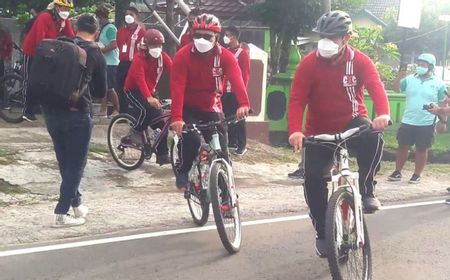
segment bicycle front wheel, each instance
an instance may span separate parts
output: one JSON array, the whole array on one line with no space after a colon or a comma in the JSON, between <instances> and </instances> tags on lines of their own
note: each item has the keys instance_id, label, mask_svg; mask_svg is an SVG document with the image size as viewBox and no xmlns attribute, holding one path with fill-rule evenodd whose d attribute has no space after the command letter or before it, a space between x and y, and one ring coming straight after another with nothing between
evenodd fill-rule
<instances>
[{"instance_id":1,"label":"bicycle front wheel","mask_svg":"<svg viewBox=\"0 0 450 280\"><path fill-rule=\"evenodd\" d=\"M23 77L17 74L13 73L8 73L0 79L0 117L4 119L6 122L13 123L19 123L23 121L23 113L25 98L25 94L23 84Z\"/></svg>"},{"instance_id":2,"label":"bicycle front wheel","mask_svg":"<svg viewBox=\"0 0 450 280\"><path fill-rule=\"evenodd\" d=\"M195 224L199 226L203 226L208 221L209 213L209 201L207 195L207 191L202 187L201 182L202 182L201 177L200 168L197 166L196 170L198 178L199 183L195 184L190 181L190 186L187 199L188 204L191 215Z\"/></svg>"},{"instance_id":3,"label":"bicycle front wheel","mask_svg":"<svg viewBox=\"0 0 450 280\"><path fill-rule=\"evenodd\" d=\"M209 184L211 203L218 232L223 245L230 254L238 252L241 246L242 238L242 227L239 208L239 204L237 200L237 194L233 202L233 197L232 197L235 190L232 187L228 177L228 171L225 165L221 163L214 163L211 168Z\"/></svg>"},{"instance_id":4,"label":"bicycle front wheel","mask_svg":"<svg viewBox=\"0 0 450 280\"><path fill-rule=\"evenodd\" d=\"M326 216L326 237L328 249L328 262L333 280L368 280L372 279L372 260L369 236L366 224L363 217L364 235L364 244L360 245L357 241L357 235L355 214L354 199L352 193L342 186L332 195L329 201Z\"/></svg>"},{"instance_id":5,"label":"bicycle front wheel","mask_svg":"<svg viewBox=\"0 0 450 280\"><path fill-rule=\"evenodd\" d=\"M112 118L108 128L108 133L107 137L109 149L113 158L119 166L127 170L133 170L139 168L142 164L145 158L144 146L142 145L131 143L126 143L126 138L129 136L134 123L135 123L135 119L127 114L120 114Z\"/></svg>"}]
</instances>

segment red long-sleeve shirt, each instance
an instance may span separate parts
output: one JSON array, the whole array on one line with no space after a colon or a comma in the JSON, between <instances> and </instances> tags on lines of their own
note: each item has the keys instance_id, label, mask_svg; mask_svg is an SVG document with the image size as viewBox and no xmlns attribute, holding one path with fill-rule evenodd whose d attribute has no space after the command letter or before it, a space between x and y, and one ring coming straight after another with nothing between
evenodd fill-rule
<instances>
[{"instance_id":1,"label":"red long-sleeve shirt","mask_svg":"<svg viewBox=\"0 0 450 280\"><path fill-rule=\"evenodd\" d=\"M356 79L354 88L354 92L345 90L344 82L350 80L346 77L346 67L352 52L347 48L346 53L337 63L333 64L328 60L318 56L317 51L313 51L303 58L295 74L290 95L288 119L289 134L302 130L302 121L306 105L308 107L304 135L311 135L325 133L335 133L342 132L355 115L362 116L367 116L367 109L364 102L364 87L368 90L370 96L373 101L377 115L389 114L389 106L386 92L374 64L369 57L354 48L353 72Z\"/></svg>"},{"instance_id":2,"label":"red long-sleeve shirt","mask_svg":"<svg viewBox=\"0 0 450 280\"><path fill-rule=\"evenodd\" d=\"M140 51L135 55L126 78L124 86L124 91L131 90L139 90L145 98L152 96L157 85L160 76L160 74L158 78L158 60L154 58L149 55L145 55ZM170 75L172 67L172 61L168 54L162 51L161 58L162 56L163 67L159 70L166 73Z\"/></svg>"},{"instance_id":3,"label":"red long-sleeve shirt","mask_svg":"<svg viewBox=\"0 0 450 280\"><path fill-rule=\"evenodd\" d=\"M23 47L23 51L25 55L30 56L34 56L38 45L42 40L47 39L56 39L57 37L62 35L70 37L74 37L75 35L71 26L69 19L63 20L59 18L55 21L52 16L50 11L46 11L39 14L33 24L29 32L26 36L24 40Z\"/></svg>"},{"instance_id":4,"label":"red long-sleeve shirt","mask_svg":"<svg viewBox=\"0 0 450 280\"><path fill-rule=\"evenodd\" d=\"M216 80L213 73L222 79L225 74L228 77L231 83L234 94L235 93L239 106L249 106L249 102L247 93L238 64L232 53L220 46L215 47L214 49L206 54L201 54L194 49L192 42L178 51L173 60L173 65L170 83L172 98L172 121L179 121L183 120L183 107L185 106L205 112L222 112L221 97L223 93L223 84L219 82L219 87L222 87L221 91L217 92ZM217 53L220 57L220 67L214 70L214 60Z\"/></svg>"},{"instance_id":5,"label":"red long-sleeve shirt","mask_svg":"<svg viewBox=\"0 0 450 280\"><path fill-rule=\"evenodd\" d=\"M240 67L241 72L245 87L247 88L250 77L250 58L249 51L244 48L240 46L239 46L235 48L229 48L228 50L233 53L234 57L239 50L239 54L237 58L239 67ZM225 79L224 83L226 88L226 91L229 91L228 86L228 79Z\"/></svg>"},{"instance_id":6,"label":"red long-sleeve shirt","mask_svg":"<svg viewBox=\"0 0 450 280\"><path fill-rule=\"evenodd\" d=\"M116 42L118 47L119 53L119 61L131 61L130 57L130 53L132 37L139 25L138 24L134 24L130 26L123 26L118 29ZM145 27L142 25L139 30L135 39L134 48L134 53L132 57L139 52L138 45L141 41L141 39L145 34Z\"/></svg>"},{"instance_id":7,"label":"red long-sleeve shirt","mask_svg":"<svg viewBox=\"0 0 450 280\"><path fill-rule=\"evenodd\" d=\"M193 42L193 41L190 35L190 31L187 31L187 32L183 34L180 40L180 49L184 46L189 44L189 43Z\"/></svg>"},{"instance_id":8,"label":"red long-sleeve shirt","mask_svg":"<svg viewBox=\"0 0 450 280\"><path fill-rule=\"evenodd\" d=\"M11 58L12 51L13 49L13 42L11 38L7 32L3 30L0 30L0 59L3 60L7 60Z\"/></svg>"}]
</instances>

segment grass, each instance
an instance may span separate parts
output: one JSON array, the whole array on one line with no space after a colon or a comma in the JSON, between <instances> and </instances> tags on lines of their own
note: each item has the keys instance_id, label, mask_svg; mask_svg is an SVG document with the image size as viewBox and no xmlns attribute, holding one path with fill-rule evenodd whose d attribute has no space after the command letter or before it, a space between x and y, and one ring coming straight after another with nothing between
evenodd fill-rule
<instances>
[{"instance_id":1,"label":"grass","mask_svg":"<svg viewBox=\"0 0 450 280\"><path fill-rule=\"evenodd\" d=\"M0 165L8 165L13 163L17 160L14 159L14 156L17 152L10 151L5 149L1 149L0 147Z\"/></svg>"},{"instance_id":2,"label":"grass","mask_svg":"<svg viewBox=\"0 0 450 280\"><path fill-rule=\"evenodd\" d=\"M433 153L438 154L445 153L449 153L450 151L450 133L447 133L443 134L436 134L434 142L432 148ZM395 124L387 129L385 132L384 136L385 142L385 149L391 150L395 151L398 147L398 143L396 139L397 132L400 125L401 124Z\"/></svg>"},{"instance_id":3,"label":"grass","mask_svg":"<svg viewBox=\"0 0 450 280\"><path fill-rule=\"evenodd\" d=\"M10 184L10 183L2 179L0 179L0 192L7 194L23 194L30 193L30 190L27 189L19 186L17 185Z\"/></svg>"},{"instance_id":4,"label":"grass","mask_svg":"<svg viewBox=\"0 0 450 280\"><path fill-rule=\"evenodd\" d=\"M109 148L105 145L95 144L91 144L89 148L89 152L91 153L104 154L108 154L109 152Z\"/></svg>"}]
</instances>

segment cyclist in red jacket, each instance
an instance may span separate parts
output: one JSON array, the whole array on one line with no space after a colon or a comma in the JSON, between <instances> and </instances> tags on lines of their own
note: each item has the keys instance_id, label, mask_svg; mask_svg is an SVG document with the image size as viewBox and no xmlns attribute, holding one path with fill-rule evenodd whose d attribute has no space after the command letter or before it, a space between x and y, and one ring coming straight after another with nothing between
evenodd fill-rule
<instances>
[{"instance_id":1,"label":"cyclist in red jacket","mask_svg":"<svg viewBox=\"0 0 450 280\"><path fill-rule=\"evenodd\" d=\"M314 31L320 34L321 38L318 43L318 48L303 58L296 72L292 86L289 105L288 124L290 136L289 141L296 151L301 150L303 137L322 133L333 134L365 124L372 124L373 129L381 131L387 127L390 119L387 96L375 66L369 57L358 50L351 48L348 44L352 34L352 21L347 13L340 11L332 11L321 16ZM317 232L316 249L319 256L324 256L326 252L325 235L325 215L327 204L327 183L323 175L326 171L326 167L333 158L333 150L322 146L313 146L305 149L305 194L313 224ZM349 148L355 150L359 169L359 183L364 209L370 212L377 210L380 206L380 202L374 195L375 183L374 177L380 167L383 145L382 135L378 133L371 133L354 139L348 142ZM367 109L364 103L364 88L368 91L373 102L377 116L372 122L368 119ZM306 105L308 107L305 128L301 127Z\"/></svg>"},{"instance_id":2,"label":"cyclist in red jacket","mask_svg":"<svg viewBox=\"0 0 450 280\"><path fill-rule=\"evenodd\" d=\"M172 62L168 54L161 50L165 40L163 34L159 31L155 29L151 29L146 32L139 45L140 51L135 55L125 81L124 92L130 104L138 110L137 119L132 132L129 136L122 140L125 144L137 143L139 144L143 143L143 132L148 126L151 121L162 114L160 102L157 95L156 88L160 78L164 72L170 75L172 66ZM157 158L156 162L161 165L170 163L170 159L168 155L167 136L166 134L157 148ZM153 129L159 128L163 129L164 123L160 121Z\"/></svg>"},{"instance_id":3,"label":"cyclist in red jacket","mask_svg":"<svg viewBox=\"0 0 450 280\"><path fill-rule=\"evenodd\" d=\"M218 44L218 40L221 29L220 22L214 15L202 14L194 20L192 37L195 41L179 50L174 57L173 66L170 82L172 98L172 128L178 135L182 135L182 130L185 123L195 123L199 121L217 121L224 118L221 101L221 97L223 93L223 77L226 75L236 96L239 108L236 113L237 118L242 118L248 115L249 109L249 101L239 66L232 53ZM185 190L189 184L188 173L200 146L200 138L198 134L192 132L183 134L181 152L182 163L176 178L176 185L178 189ZM224 156L228 158L226 124L218 128L220 135L220 142ZM210 133L203 133L206 141L210 141L211 137Z\"/></svg>"},{"instance_id":4,"label":"cyclist in red jacket","mask_svg":"<svg viewBox=\"0 0 450 280\"><path fill-rule=\"evenodd\" d=\"M26 86L28 79L29 70L38 45L43 39L55 39L60 36L74 37L75 36L68 17L69 17L70 9L74 7L73 0L53 0L48 6L46 10L37 16L30 30L27 34L23 42L24 62L24 81ZM36 121L35 112L36 103L30 99L28 92L25 87L26 95L23 119L29 121Z\"/></svg>"}]
</instances>

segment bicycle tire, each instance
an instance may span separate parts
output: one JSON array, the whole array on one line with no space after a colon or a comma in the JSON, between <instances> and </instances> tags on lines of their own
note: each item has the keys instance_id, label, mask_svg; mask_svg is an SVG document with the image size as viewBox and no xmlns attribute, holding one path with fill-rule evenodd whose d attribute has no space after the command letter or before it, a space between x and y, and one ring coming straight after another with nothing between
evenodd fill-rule
<instances>
[{"instance_id":1,"label":"bicycle tire","mask_svg":"<svg viewBox=\"0 0 450 280\"><path fill-rule=\"evenodd\" d=\"M122 144L122 138L127 136L132 126L136 121L133 117L127 114L120 114L113 117L108 127L108 131L107 138L108 146L111 154L116 163L122 168L129 170L135 170L141 166L145 159L145 153L143 144L140 146L136 145L130 146L126 146ZM129 160L125 160L125 156L131 155ZM124 125L119 128L119 124Z\"/></svg>"},{"instance_id":2,"label":"bicycle tire","mask_svg":"<svg viewBox=\"0 0 450 280\"><path fill-rule=\"evenodd\" d=\"M239 208L239 205L236 200L234 207L228 204L229 210L225 211L223 210L223 206L225 205L231 191L231 187L228 181L228 176L227 171L223 164L217 162L212 165L210 174L209 187L213 212L218 233L224 247L231 255L239 251L242 243L242 227ZM225 225L224 218L228 219L230 214L233 221L233 225ZM231 227L232 231L226 231ZM233 235L229 236L228 232Z\"/></svg>"},{"instance_id":3,"label":"bicycle tire","mask_svg":"<svg viewBox=\"0 0 450 280\"><path fill-rule=\"evenodd\" d=\"M351 214L355 212L353 197L352 193L346 187L342 187L333 193L328 203L326 215L326 224L325 228L328 251L327 257L332 279L337 280L357 279L366 280L372 279L372 260L370 242L366 223L363 216L364 237L365 243L360 249L356 243L356 226L353 226L353 231L348 230L347 236L343 233L341 239L347 244L337 244L338 235L337 228L341 226L343 228L341 221L345 215L349 220L350 228L354 223L351 222ZM355 253L359 253L361 268L358 275L354 275L347 269L350 274L347 278L345 269L347 264L351 263ZM353 215L354 222L354 214Z\"/></svg>"},{"instance_id":4,"label":"bicycle tire","mask_svg":"<svg viewBox=\"0 0 450 280\"><path fill-rule=\"evenodd\" d=\"M175 140L175 138L172 138L170 142L170 158L172 169L173 171L175 176L177 175L179 166L180 165L179 156L178 144L180 140Z\"/></svg>"},{"instance_id":5,"label":"bicycle tire","mask_svg":"<svg viewBox=\"0 0 450 280\"><path fill-rule=\"evenodd\" d=\"M209 214L209 203L207 195L207 191L201 185L196 187L191 183L188 194L187 200L189 209L194 222L196 225L201 226L205 225L208 220ZM200 166L197 166L198 178L199 182L201 182Z\"/></svg>"},{"instance_id":6,"label":"bicycle tire","mask_svg":"<svg viewBox=\"0 0 450 280\"><path fill-rule=\"evenodd\" d=\"M0 117L9 123L21 123L23 120L23 113L25 93L23 91L23 77L15 73L8 73L0 78ZM13 97L18 97L14 100Z\"/></svg>"}]
</instances>

